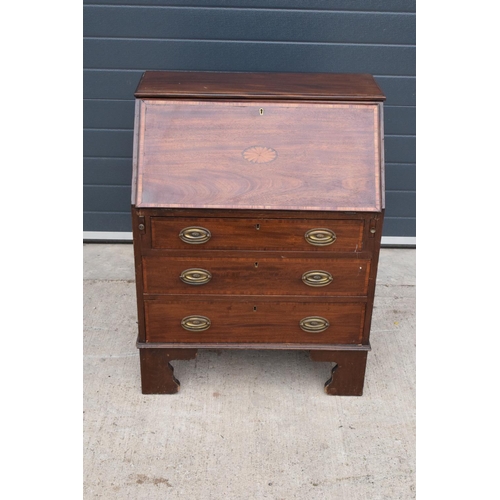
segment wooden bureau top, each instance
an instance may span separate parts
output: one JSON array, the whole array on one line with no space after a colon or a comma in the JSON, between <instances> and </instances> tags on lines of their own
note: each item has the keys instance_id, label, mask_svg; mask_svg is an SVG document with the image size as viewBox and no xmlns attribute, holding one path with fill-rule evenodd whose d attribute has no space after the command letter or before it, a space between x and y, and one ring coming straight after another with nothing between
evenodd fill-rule
<instances>
[{"instance_id":1,"label":"wooden bureau top","mask_svg":"<svg viewBox=\"0 0 500 500\"><path fill-rule=\"evenodd\" d=\"M301 73L251 73L201 72L147 71L143 75L135 93L136 97L148 98L155 97L184 98L223 98L230 99L234 98L243 99L247 98L268 99L303 99L365 101L385 101L385 96L371 75L367 74Z\"/></svg>"},{"instance_id":2,"label":"wooden bureau top","mask_svg":"<svg viewBox=\"0 0 500 500\"><path fill-rule=\"evenodd\" d=\"M193 73L146 72L138 88L135 121L132 204L138 208L181 208L334 211L357 211L380 212L384 207L383 178L383 148L380 103L375 101L376 94L381 99L380 91L370 75L348 75L300 74L286 79L285 74ZM361 101L370 97L371 101L353 102L355 94ZM279 95L296 98L281 99Z\"/></svg>"}]
</instances>

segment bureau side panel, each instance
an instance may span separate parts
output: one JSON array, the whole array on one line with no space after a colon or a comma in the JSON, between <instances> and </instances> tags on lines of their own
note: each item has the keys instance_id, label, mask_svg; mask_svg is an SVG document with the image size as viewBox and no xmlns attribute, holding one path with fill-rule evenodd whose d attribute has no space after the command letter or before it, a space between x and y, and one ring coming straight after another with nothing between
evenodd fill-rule
<instances>
[{"instance_id":1,"label":"bureau side panel","mask_svg":"<svg viewBox=\"0 0 500 500\"><path fill-rule=\"evenodd\" d=\"M381 241L384 217L384 211L381 213L374 217L369 224L370 229L374 229L374 233L370 232L370 237L368 238L369 246L372 250L372 254L370 275L368 287L368 298L363 333L363 344L368 344L369 340L373 313L377 275Z\"/></svg>"},{"instance_id":2,"label":"bureau side panel","mask_svg":"<svg viewBox=\"0 0 500 500\"><path fill-rule=\"evenodd\" d=\"M135 102L134 127L133 143L132 166L131 196L131 205L135 207L137 196L137 173L138 143L138 139L140 127L140 103L138 99Z\"/></svg>"},{"instance_id":3,"label":"bureau side panel","mask_svg":"<svg viewBox=\"0 0 500 500\"><path fill-rule=\"evenodd\" d=\"M136 297L137 303L138 329L138 340L144 342L146 338L146 332L144 308L144 291L143 280L142 251L147 239L146 226L143 230L139 228L142 223L145 227L146 219L133 205L131 211L133 234L134 257L135 269Z\"/></svg>"}]
</instances>

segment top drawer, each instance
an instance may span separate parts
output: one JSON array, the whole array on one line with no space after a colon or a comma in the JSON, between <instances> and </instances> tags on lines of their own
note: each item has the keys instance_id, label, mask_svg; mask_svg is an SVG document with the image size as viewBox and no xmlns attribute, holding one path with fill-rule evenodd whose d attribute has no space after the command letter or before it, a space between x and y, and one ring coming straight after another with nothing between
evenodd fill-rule
<instances>
[{"instance_id":1,"label":"top drawer","mask_svg":"<svg viewBox=\"0 0 500 500\"><path fill-rule=\"evenodd\" d=\"M189 218L151 217L152 248L161 249L183 249L196 250L200 249L221 250L247 250L310 251L345 252L360 252L363 248L364 220L280 219L205 218Z\"/></svg>"}]
</instances>

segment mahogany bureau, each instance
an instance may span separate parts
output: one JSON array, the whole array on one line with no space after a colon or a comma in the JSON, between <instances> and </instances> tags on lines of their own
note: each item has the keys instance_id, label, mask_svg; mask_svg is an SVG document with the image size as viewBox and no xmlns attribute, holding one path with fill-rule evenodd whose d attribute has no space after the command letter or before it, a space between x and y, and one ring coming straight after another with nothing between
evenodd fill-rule
<instances>
[{"instance_id":1,"label":"mahogany bureau","mask_svg":"<svg viewBox=\"0 0 500 500\"><path fill-rule=\"evenodd\" d=\"M382 102L386 99L370 74L340 74L228 73L145 71L135 93L136 100L132 192L132 210L138 313L138 336L143 394L176 393L180 387L169 361L195 358L198 349L297 349L309 351L311 360L333 362L331 378L324 384L327 395L362 395L384 212L383 133Z\"/></svg>"}]
</instances>

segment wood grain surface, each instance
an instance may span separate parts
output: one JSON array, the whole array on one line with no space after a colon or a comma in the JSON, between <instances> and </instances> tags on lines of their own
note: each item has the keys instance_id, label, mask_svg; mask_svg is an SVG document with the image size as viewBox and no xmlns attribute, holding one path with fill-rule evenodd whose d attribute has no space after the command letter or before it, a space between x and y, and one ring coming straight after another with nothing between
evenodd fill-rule
<instances>
[{"instance_id":1,"label":"wood grain surface","mask_svg":"<svg viewBox=\"0 0 500 500\"><path fill-rule=\"evenodd\" d=\"M267 301L254 302L247 299L240 300L232 299L213 301L209 299L190 301L186 298L176 299L161 298L156 300L145 300L147 342L263 342L304 342L309 344L346 343L360 343L364 319L365 303L334 303L318 301L314 303ZM326 331L318 333L308 333L301 330L299 323L304 317L320 316L330 321L330 326ZM208 330L200 332L191 332L181 328L181 319L191 315L200 315L210 319L211 325Z\"/></svg>"},{"instance_id":2,"label":"wood grain surface","mask_svg":"<svg viewBox=\"0 0 500 500\"><path fill-rule=\"evenodd\" d=\"M325 393L329 395L346 396L360 396L363 394L364 380L367 358L367 352L357 351L310 351L310 358L314 361L329 361L335 363L331 371L331 376L326 382L324 387Z\"/></svg>"},{"instance_id":3,"label":"wood grain surface","mask_svg":"<svg viewBox=\"0 0 500 500\"><path fill-rule=\"evenodd\" d=\"M137 184L135 206L140 207L225 208L280 210L381 211L379 109L377 104L360 104L241 101L232 102L157 100L141 100L137 154ZM266 161L254 161L264 155Z\"/></svg>"},{"instance_id":4,"label":"wood grain surface","mask_svg":"<svg viewBox=\"0 0 500 500\"><path fill-rule=\"evenodd\" d=\"M135 129L132 198L139 319L138 345L141 349L143 391L173 393L179 388L168 361L188 349L186 356L192 357L197 347L295 349L302 347L310 351L312 360L336 362L325 388L327 394L354 395L362 394L384 209L382 93L370 75L229 74L189 72L146 72L138 86Z\"/></svg>"},{"instance_id":5,"label":"wood grain surface","mask_svg":"<svg viewBox=\"0 0 500 500\"><path fill-rule=\"evenodd\" d=\"M192 256L180 257L158 256L143 256L144 292L150 294L187 294L274 295L347 296L351 295L366 296L368 289L368 281L370 270L370 261L358 259L337 259L327 258L301 259L284 257L271 258L263 254L252 257L241 257L236 254L232 257L205 257L202 252ZM184 283L180 278L182 272L193 267L208 271L213 276L206 284L194 285ZM330 273L333 279L331 283L320 287L309 286L302 281L303 274L312 270Z\"/></svg>"},{"instance_id":6,"label":"wood grain surface","mask_svg":"<svg viewBox=\"0 0 500 500\"><path fill-rule=\"evenodd\" d=\"M385 101L385 96L371 75L366 74L304 73L253 73L205 72L148 71L143 74L135 93L136 97L202 98L252 98L263 99L267 98L296 99L323 99L327 100L378 101Z\"/></svg>"},{"instance_id":7,"label":"wood grain surface","mask_svg":"<svg viewBox=\"0 0 500 500\"><path fill-rule=\"evenodd\" d=\"M180 385L179 381L175 378L173 368L169 361L174 360L187 360L194 359L197 353L197 349L175 349L171 350L165 349L149 349L140 351L141 386L143 394L173 394L179 391Z\"/></svg>"},{"instance_id":8,"label":"wood grain surface","mask_svg":"<svg viewBox=\"0 0 500 500\"><path fill-rule=\"evenodd\" d=\"M181 249L198 252L209 250L242 250L246 249L300 251L345 252L360 252L363 248L363 240L364 220L339 220L315 219L307 220L300 217L296 220L274 219L205 218L202 211L199 217L187 218L151 217L152 248L163 249ZM179 236L180 231L187 227L198 226L208 229L212 236L209 241L203 244L195 245L183 242ZM305 238L306 232L315 228L325 228L334 232L336 236L335 242L327 246L315 246L307 242Z\"/></svg>"}]
</instances>

